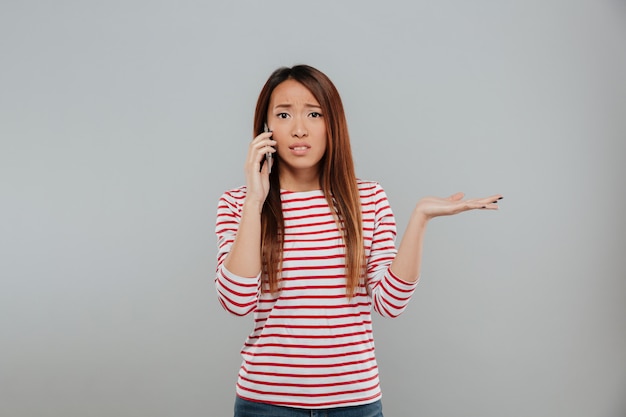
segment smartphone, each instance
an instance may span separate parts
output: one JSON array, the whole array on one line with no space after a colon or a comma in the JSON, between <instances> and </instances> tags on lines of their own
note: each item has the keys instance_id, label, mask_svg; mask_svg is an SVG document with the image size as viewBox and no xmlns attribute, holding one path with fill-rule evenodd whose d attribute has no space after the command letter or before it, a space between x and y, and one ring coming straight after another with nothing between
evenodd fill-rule
<instances>
[{"instance_id":1,"label":"smartphone","mask_svg":"<svg viewBox=\"0 0 626 417\"><path fill-rule=\"evenodd\" d=\"M268 165L268 173L271 173L272 163L272 154L273 153L269 152L267 153L266 154L266 162ZM264 126L264 132L268 132L270 131L267 125L267 123L265 123Z\"/></svg>"}]
</instances>

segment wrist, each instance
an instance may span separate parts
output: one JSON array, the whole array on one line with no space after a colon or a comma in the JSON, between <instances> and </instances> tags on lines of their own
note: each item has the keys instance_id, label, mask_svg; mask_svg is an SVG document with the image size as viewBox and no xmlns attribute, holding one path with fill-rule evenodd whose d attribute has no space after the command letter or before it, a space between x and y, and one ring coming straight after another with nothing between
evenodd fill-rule
<instances>
[{"instance_id":1,"label":"wrist","mask_svg":"<svg viewBox=\"0 0 626 417\"><path fill-rule=\"evenodd\" d=\"M428 222L432 219L432 216L430 216L422 210L421 205L417 204L411 215L411 221L416 223L425 227Z\"/></svg>"},{"instance_id":2,"label":"wrist","mask_svg":"<svg viewBox=\"0 0 626 417\"><path fill-rule=\"evenodd\" d=\"M260 201L256 201L246 198L243 203L242 210L245 213L254 213L261 214L264 202Z\"/></svg>"}]
</instances>

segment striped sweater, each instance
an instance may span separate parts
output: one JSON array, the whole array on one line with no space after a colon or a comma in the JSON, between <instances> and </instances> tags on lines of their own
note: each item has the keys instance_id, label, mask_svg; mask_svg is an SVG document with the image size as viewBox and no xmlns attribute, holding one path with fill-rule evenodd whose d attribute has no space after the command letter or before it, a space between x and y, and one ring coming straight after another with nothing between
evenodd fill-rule
<instances>
[{"instance_id":1,"label":"striped sweater","mask_svg":"<svg viewBox=\"0 0 626 417\"><path fill-rule=\"evenodd\" d=\"M396 317L405 309L417 283L408 283L395 276L389 267L396 254L395 241L397 227L385 193L378 183L359 181L366 257L366 281L359 286L355 297L347 299L343 241L330 209L321 190L302 192L281 191L285 227L283 268L280 293L274 295L260 292L260 275L254 278L236 276L224 267L223 262L231 247L237 231L246 191L245 186L224 193L219 201L216 226L218 242L218 262L215 282L219 301L228 312L241 316L254 312L254 329L246 340L241 352L243 359L237 382L237 394L244 399L299 408L325 408L366 404L378 400L381 396L372 329L371 308L386 317Z\"/></svg>"}]
</instances>

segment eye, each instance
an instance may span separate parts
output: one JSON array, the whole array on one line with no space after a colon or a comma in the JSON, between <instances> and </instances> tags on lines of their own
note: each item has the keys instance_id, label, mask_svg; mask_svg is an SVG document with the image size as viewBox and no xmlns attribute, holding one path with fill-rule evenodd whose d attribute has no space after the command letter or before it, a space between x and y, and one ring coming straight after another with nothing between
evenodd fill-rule
<instances>
[{"instance_id":1,"label":"eye","mask_svg":"<svg viewBox=\"0 0 626 417\"><path fill-rule=\"evenodd\" d=\"M289 117L288 113L282 112L283 113L278 113L276 116L281 119L285 119Z\"/></svg>"},{"instance_id":2,"label":"eye","mask_svg":"<svg viewBox=\"0 0 626 417\"><path fill-rule=\"evenodd\" d=\"M315 118L321 118L322 116L322 114L318 112L313 112L309 114L310 117Z\"/></svg>"}]
</instances>

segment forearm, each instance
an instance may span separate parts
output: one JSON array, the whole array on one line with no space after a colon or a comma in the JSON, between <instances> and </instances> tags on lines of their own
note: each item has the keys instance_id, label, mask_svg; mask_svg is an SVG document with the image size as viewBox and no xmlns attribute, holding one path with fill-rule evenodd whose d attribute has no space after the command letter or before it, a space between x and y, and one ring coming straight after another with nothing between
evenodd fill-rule
<instances>
[{"instance_id":1,"label":"forearm","mask_svg":"<svg viewBox=\"0 0 626 417\"><path fill-rule=\"evenodd\" d=\"M392 272L401 279L407 282L413 282L417 281L420 275L423 247L424 237L428 220L426 216L416 209L412 214L400 244L395 258L390 267Z\"/></svg>"},{"instance_id":2,"label":"forearm","mask_svg":"<svg viewBox=\"0 0 626 417\"><path fill-rule=\"evenodd\" d=\"M258 204L251 203L247 201L243 204L242 214L236 236L230 251L224 261L224 267L234 274L243 277L257 277L260 273L262 264L261 259L261 209Z\"/></svg>"}]
</instances>

